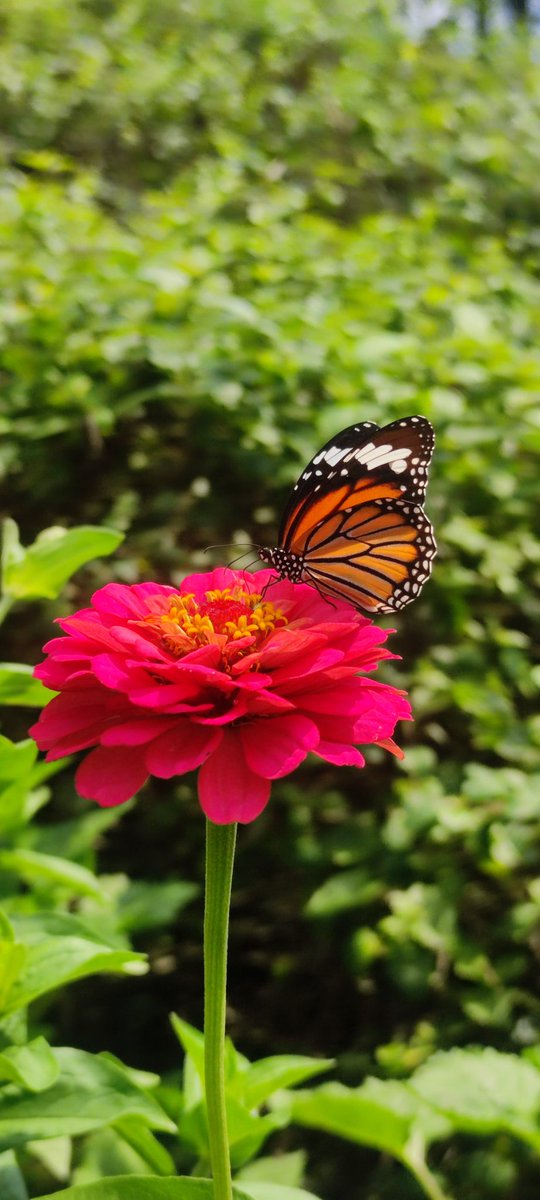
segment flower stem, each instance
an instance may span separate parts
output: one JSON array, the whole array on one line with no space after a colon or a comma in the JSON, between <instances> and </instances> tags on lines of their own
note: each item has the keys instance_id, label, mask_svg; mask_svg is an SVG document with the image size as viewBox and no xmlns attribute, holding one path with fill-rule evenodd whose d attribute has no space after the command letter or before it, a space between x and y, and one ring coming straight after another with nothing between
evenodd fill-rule
<instances>
[{"instance_id":1,"label":"flower stem","mask_svg":"<svg viewBox=\"0 0 540 1200\"><path fill-rule=\"evenodd\" d=\"M236 836L236 824L216 825L206 820L206 879L204 933L205 1000L204 1006L205 1060L205 1087L211 1164L214 1189L214 1200L232 1200L232 1185L226 1116L224 1063L228 929L232 876Z\"/></svg>"}]
</instances>

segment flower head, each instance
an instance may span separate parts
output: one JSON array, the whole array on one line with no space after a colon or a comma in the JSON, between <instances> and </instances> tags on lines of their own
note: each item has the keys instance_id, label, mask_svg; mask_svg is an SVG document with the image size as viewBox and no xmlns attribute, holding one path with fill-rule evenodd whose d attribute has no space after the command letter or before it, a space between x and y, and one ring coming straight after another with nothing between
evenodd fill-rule
<instances>
[{"instance_id":1,"label":"flower head","mask_svg":"<svg viewBox=\"0 0 540 1200\"><path fill-rule=\"evenodd\" d=\"M214 823L249 822L259 815L270 797L271 781L293 771L310 751L334 764L364 766L358 744L375 743L400 754L391 739L397 719L410 719L410 707L403 692L368 677L381 659L394 657L382 646L388 634L345 603L333 608L309 586L278 579L274 571L263 570L254 575L222 568L188 577L178 589L153 583L131 585L109 584L94 594L90 607L58 622L66 635L46 644L47 658L34 672L47 686L59 693L45 708L30 732L50 760L78 751L90 750L76 771L78 793L105 806L123 803L142 787L149 775L165 779L198 768L199 800L204 811Z\"/></svg>"}]
</instances>

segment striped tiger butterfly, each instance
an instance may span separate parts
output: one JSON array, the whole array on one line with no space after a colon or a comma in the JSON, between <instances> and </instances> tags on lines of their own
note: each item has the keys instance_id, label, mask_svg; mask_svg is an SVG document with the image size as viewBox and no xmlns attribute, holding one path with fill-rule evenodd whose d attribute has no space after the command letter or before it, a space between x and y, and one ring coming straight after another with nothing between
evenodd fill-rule
<instances>
[{"instance_id":1,"label":"striped tiger butterfly","mask_svg":"<svg viewBox=\"0 0 540 1200\"><path fill-rule=\"evenodd\" d=\"M352 425L335 436L313 457L293 488L282 517L277 546L260 548L258 556L283 578L312 585L325 599L346 601L369 614L397 611L416 598L431 571L436 545L432 526L423 509L429 469L434 445L434 431L427 418L412 415L381 427L368 421Z\"/></svg>"}]
</instances>

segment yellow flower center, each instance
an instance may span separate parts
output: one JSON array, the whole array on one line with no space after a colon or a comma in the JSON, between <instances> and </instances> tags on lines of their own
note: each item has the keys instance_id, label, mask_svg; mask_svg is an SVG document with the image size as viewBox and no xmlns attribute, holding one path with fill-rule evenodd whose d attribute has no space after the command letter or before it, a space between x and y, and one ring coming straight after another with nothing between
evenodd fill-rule
<instances>
[{"instance_id":1,"label":"yellow flower center","mask_svg":"<svg viewBox=\"0 0 540 1200\"><path fill-rule=\"evenodd\" d=\"M219 645L226 665L260 647L273 631L289 623L281 610L268 601L263 601L260 594L247 592L238 587L207 591L203 600L197 600L194 594L174 595L169 599L167 611L159 614L151 613L145 619L145 623L155 631L164 647L176 657L181 657L198 647L211 644Z\"/></svg>"}]
</instances>

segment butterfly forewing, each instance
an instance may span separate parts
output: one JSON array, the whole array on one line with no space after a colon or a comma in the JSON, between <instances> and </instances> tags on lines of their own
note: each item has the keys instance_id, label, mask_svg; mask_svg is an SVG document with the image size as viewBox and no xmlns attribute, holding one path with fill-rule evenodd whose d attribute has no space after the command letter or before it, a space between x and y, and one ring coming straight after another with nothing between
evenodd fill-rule
<instances>
[{"instance_id":1,"label":"butterfly forewing","mask_svg":"<svg viewBox=\"0 0 540 1200\"><path fill-rule=\"evenodd\" d=\"M336 482L343 478L336 470L336 461L343 450L354 444L355 440L359 444L368 440L368 435L378 431L379 427L373 422L359 422L336 435L321 448L305 468L292 490L283 514L279 530L278 541L280 546L284 546L288 531L297 514L300 516L304 510L309 511L315 499L331 490L335 490Z\"/></svg>"}]
</instances>

